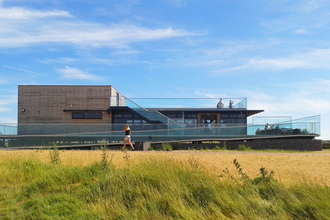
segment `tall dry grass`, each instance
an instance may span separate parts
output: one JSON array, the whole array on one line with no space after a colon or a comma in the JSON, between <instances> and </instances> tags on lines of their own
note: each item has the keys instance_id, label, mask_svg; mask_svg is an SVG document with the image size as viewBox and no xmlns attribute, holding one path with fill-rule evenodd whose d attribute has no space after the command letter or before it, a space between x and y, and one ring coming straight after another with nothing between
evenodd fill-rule
<instances>
[{"instance_id":1,"label":"tall dry grass","mask_svg":"<svg viewBox=\"0 0 330 220\"><path fill-rule=\"evenodd\" d=\"M59 151L60 163L51 163L51 154L47 151L0 151L0 219L7 219L327 219L330 215L330 190L322 185L322 181L309 182L301 178L301 173L290 170L289 175L282 169L281 178L287 180L290 186L286 186L280 182L271 178L266 178L256 181L257 171L263 166L270 170L280 164L278 161L286 162L290 167L310 160L309 155L272 155L232 153L188 152L172 152L166 153L144 152L109 152L114 155L106 158L103 151ZM248 174L251 178L242 180L233 166L232 159L239 161L244 173ZM218 177L227 166L231 177L229 179ZM103 162L104 158L112 159L106 167ZM290 177L296 177L296 182L289 181Z\"/></svg>"},{"instance_id":2,"label":"tall dry grass","mask_svg":"<svg viewBox=\"0 0 330 220\"><path fill-rule=\"evenodd\" d=\"M203 170L209 174L217 176L226 168L233 172L236 170L232 165L232 160L237 159L248 174L252 177L257 177L260 167L264 167L275 172L275 178L285 184L292 184L302 182L306 182L330 186L330 172L328 171L330 164L330 151L316 152L288 153L260 153L226 152L211 152L189 151L180 151L158 152L153 151L151 152L129 152L131 166L135 166L149 158L168 158L180 161L186 161L193 160L199 163ZM85 167L100 161L102 153L102 151L60 151L61 164L64 166L69 166ZM40 150L36 151L0 151L0 161L8 160L27 159L33 158L47 164L50 160L49 150ZM119 151L110 151L113 155L112 164L118 168L128 166L125 161L123 152Z\"/></svg>"}]
</instances>

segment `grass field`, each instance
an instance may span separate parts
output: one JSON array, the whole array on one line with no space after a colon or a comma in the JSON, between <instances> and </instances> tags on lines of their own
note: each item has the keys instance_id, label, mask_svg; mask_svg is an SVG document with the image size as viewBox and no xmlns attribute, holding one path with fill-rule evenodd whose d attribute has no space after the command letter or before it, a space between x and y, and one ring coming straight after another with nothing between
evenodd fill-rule
<instances>
[{"instance_id":1,"label":"grass field","mask_svg":"<svg viewBox=\"0 0 330 220\"><path fill-rule=\"evenodd\" d=\"M322 150L324 151L309 152L273 153L259 151L258 153L250 152L226 151L209 152L193 151L173 151L165 152L161 151L139 152L132 152L128 151L130 163L135 166L147 158L169 158L182 161L194 160L200 164L204 171L213 175L219 175L225 168L234 171L235 167L231 164L235 158L239 161L245 172L249 173L251 177L256 177L259 172L259 167L264 167L275 172L275 178L285 184L295 183L301 181L305 181L330 186L330 174L329 170L330 164L330 150ZM82 167L89 166L101 160L102 151L59 151L62 165L66 166L68 165ZM49 150L40 150L38 151L0 151L0 157L1 161L10 160L34 158L46 164L50 162ZM119 168L127 165L123 156L123 152L119 151L110 151L113 155L112 164Z\"/></svg>"},{"instance_id":2,"label":"grass field","mask_svg":"<svg viewBox=\"0 0 330 220\"><path fill-rule=\"evenodd\" d=\"M188 151L146 152L58 151L60 164L51 163L51 157L54 151L43 150L34 151L0 151L0 219L7 219L330 219L330 176L328 170L330 163L330 151L314 152L271 153L267 152L242 152L224 151L210 152ZM274 171L274 178L260 178L260 167L265 167L267 171ZM249 175L248 180L242 178L237 171L233 163L235 158L243 169L241 173ZM218 176L228 169L223 178ZM106 163L102 159L106 155Z\"/></svg>"}]
</instances>

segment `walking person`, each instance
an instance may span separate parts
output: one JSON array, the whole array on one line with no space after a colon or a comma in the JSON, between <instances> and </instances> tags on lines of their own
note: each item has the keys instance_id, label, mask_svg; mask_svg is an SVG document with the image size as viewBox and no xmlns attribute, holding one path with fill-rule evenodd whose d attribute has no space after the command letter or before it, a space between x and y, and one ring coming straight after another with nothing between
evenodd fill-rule
<instances>
[{"instance_id":1,"label":"walking person","mask_svg":"<svg viewBox=\"0 0 330 220\"><path fill-rule=\"evenodd\" d=\"M134 148L131 142L131 132L130 128L128 124L126 124L125 128L123 130L125 133L124 144L123 149L124 151L126 147L126 143L128 143L130 146L133 152Z\"/></svg>"}]
</instances>

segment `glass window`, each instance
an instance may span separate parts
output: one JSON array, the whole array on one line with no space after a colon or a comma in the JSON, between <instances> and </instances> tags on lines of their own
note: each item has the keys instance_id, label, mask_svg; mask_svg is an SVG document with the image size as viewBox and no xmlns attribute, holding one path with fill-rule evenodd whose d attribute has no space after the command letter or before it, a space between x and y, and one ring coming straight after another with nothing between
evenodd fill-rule
<instances>
[{"instance_id":1,"label":"glass window","mask_svg":"<svg viewBox=\"0 0 330 220\"><path fill-rule=\"evenodd\" d=\"M126 124L127 122L127 120L125 119L114 119L114 123L121 124Z\"/></svg>"},{"instance_id":2,"label":"glass window","mask_svg":"<svg viewBox=\"0 0 330 220\"><path fill-rule=\"evenodd\" d=\"M230 116L227 114L221 114L221 118L228 118Z\"/></svg>"},{"instance_id":3,"label":"glass window","mask_svg":"<svg viewBox=\"0 0 330 220\"><path fill-rule=\"evenodd\" d=\"M72 113L72 119L83 119L84 117L84 113Z\"/></svg>"},{"instance_id":4,"label":"glass window","mask_svg":"<svg viewBox=\"0 0 330 220\"><path fill-rule=\"evenodd\" d=\"M246 118L246 114L238 114L238 118Z\"/></svg>"},{"instance_id":5,"label":"glass window","mask_svg":"<svg viewBox=\"0 0 330 220\"><path fill-rule=\"evenodd\" d=\"M102 113L84 113L84 118L87 119L102 119Z\"/></svg>"},{"instance_id":6,"label":"glass window","mask_svg":"<svg viewBox=\"0 0 330 220\"><path fill-rule=\"evenodd\" d=\"M102 113L72 113L72 119L102 119Z\"/></svg>"},{"instance_id":7,"label":"glass window","mask_svg":"<svg viewBox=\"0 0 330 220\"><path fill-rule=\"evenodd\" d=\"M123 115L121 114L114 114L114 118L123 118Z\"/></svg>"},{"instance_id":8,"label":"glass window","mask_svg":"<svg viewBox=\"0 0 330 220\"><path fill-rule=\"evenodd\" d=\"M123 117L126 118L132 118L132 114L124 114Z\"/></svg>"},{"instance_id":9,"label":"glass window","mask_svg":"<svg viewBox=\"0 0 330 220\"><path fill-rule=\"evenodd\" d=\"M237 118L239 116L236 114L230 114L229 117L232 118Z\"/></svg>"},{"instance_id":10,"label":"glass window","mask_svg":"<svg viewBox=\"0 0 330 220\"><path fill-rule=\"evenodd\" d=\"M176 118L176 114L166 114L167 117L172 118Z\"/></svg>"},{"instance_id":11,"label":"glass window","mask_svg":"<svg viewBox=\"0 0 330 220\"><path fill-rule=\"evenodd\" d=\"M196 122L196 120L194 119L186 119L184 120L185 124L195 124Z\"/></svg>"},{"instance_id":12,"label":"glass window","mask_svg":"<svg viewBox=\"0 0 330 220\"><path fill-rule=\"evenodd\" d=\"M196 118L196 114L187 114L187 118Z\"/></svg>"}]
</instances>

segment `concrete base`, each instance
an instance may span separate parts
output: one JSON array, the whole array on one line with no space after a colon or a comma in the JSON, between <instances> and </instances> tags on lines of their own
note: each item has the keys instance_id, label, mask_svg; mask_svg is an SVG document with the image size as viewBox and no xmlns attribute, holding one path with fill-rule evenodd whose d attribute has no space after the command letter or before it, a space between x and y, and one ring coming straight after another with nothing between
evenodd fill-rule
<instances>
[{"instance_id":1,"label":"concrete base","mask_svg":"<svg viewBox=\"0 0 330 220\"><path fill-rule=\"evenodd\" d=\"M148 151L150 148L150 142L135 142L134 147L135 149L140 151L140 150L144 151Z\"/></svg>"}]
</instances>

